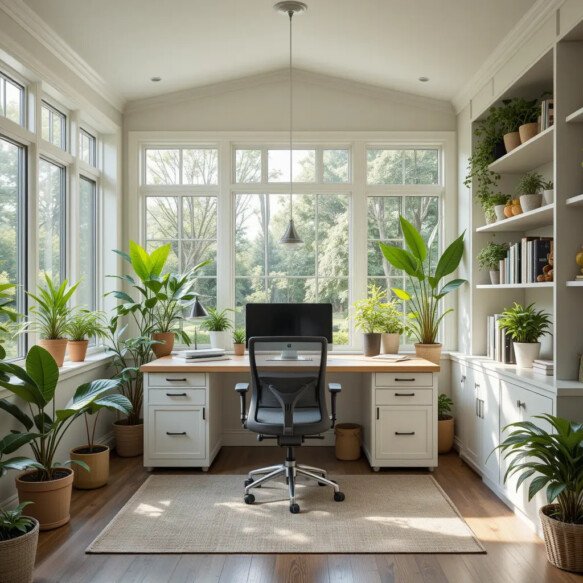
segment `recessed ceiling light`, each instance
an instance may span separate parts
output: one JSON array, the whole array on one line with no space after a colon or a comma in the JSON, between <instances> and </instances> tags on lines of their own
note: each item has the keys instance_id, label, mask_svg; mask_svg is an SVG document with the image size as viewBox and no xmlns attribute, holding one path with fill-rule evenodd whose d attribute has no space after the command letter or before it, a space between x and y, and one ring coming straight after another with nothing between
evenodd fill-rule
<instances>
[{"instance_id":1,"label":"recessed ceiling light","mask_svg":"<svg viewBox=\"0 0 583 583\"><path fill-rule=\"evenodd\" d=\"M151 81L156 83L161 81L162 79L162 78L158 76L151 77Z\"/></svg>"},{"instance_id":2,"label":"recessed ceiling light","mask_svg":"<svg viewBox=\"0 0 583 583\"><path fill-rule=\"evenodd\" d=\"M424 83L429 81L429 78L425 76L422 76L418 78L419 81Z\"/></svg>"}]
</instances>

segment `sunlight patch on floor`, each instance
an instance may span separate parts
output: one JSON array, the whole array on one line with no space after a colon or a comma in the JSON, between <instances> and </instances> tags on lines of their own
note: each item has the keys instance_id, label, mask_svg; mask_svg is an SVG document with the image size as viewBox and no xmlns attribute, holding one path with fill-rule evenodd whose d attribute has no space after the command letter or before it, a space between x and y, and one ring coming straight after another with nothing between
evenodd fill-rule
<instances>
[{"instance_id":1,"label":"sunlight patch on floor","mask_svg":"<svg viewBox=\"0 0 583 583\"><path fill-rule=\"evenodd\" d=\"M164 513L165 509L150 505L145 503L140 503L136 508L134 512L136 514L149 517L159 517Z\"/></svg>"}]
</instances>

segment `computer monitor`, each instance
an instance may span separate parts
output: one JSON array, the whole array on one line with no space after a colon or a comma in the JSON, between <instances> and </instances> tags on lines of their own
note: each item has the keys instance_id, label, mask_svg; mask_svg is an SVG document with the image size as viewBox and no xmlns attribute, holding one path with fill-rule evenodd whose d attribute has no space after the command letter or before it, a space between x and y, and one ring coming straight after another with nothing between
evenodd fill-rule
<instances>
[{"instance_id":1,"label":"computer monitor","mask_svg":"<svg viewBox=\"0 0 583 583\"><path fill-rule=\"evenodd\" d=\"M286 303L251 303L246 305L246 339L256 336L316 336L325 337L330 345L332 342L332 305L328 303L304 303L300 304ZM291 343L291 346L281 346L281 360L295 360L299 358L297 352L302 349L301 343Z\"/></svg>"}]
</instances>

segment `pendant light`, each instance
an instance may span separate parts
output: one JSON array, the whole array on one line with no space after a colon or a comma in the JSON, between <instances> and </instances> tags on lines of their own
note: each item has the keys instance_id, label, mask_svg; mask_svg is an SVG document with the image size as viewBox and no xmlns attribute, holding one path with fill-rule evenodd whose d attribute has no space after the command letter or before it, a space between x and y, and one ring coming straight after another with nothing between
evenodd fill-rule
<instances>
[{"instance_id":1,"label":"pendant light","mask_svg":"<svg viewBox=\"0 0 583 583\"><path fill-rule=\"evenodd\" d=\"M290 215L288 227L279 242L286 245L297 245L303 242L296 230L293 218L293 156L292 141L293 119L293 93L292 70L292 21L294 13L300 13L308 9L305 3L297 1L282 1L274 4L274 9L289 16L289 43L290 47L289 54L289 148L290 193Z\"/></svg>"}]
</instances>

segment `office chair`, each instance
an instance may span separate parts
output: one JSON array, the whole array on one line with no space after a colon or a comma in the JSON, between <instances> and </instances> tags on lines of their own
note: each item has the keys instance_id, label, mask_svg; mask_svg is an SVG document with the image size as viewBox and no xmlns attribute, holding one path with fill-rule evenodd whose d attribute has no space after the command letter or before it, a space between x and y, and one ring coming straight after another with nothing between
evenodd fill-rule
<instances>
[{"instance_id":1,"label":"office chair","mask_svg":"<svg viewBox=\"0 0 583 583\"><path fill-rule=\"evenodd\" d=\"M296 475L301 475L317 481L320 486L331 486L334 490L334 500L340 502L345 498L337 483L327 478L327 472L323 469L297 464L294 455L294 447L301 446L306 438L323 439L322 432L334 426L336 419L336 398L342 387L336 383L327 384L331 399L332 414L327 417L324 385L327 355L327 340L322 337L252 337L248 342L252 388L251 399L248 414L246 410L246 396L250 383L237 383L235 389L240 396L241 406L241 420L243 427L257 433L257 440L276 439L279 446L287 448L285 463L251 471L245 483L244 501L252 505L256 499L251 490L270 480L284 475L289 488L290 512L296 514L301 509L295 500ZM293 347L300 347L306 354L302 360L292 361L281 359L277 355Z\"/></svg>"}]
</instances>

